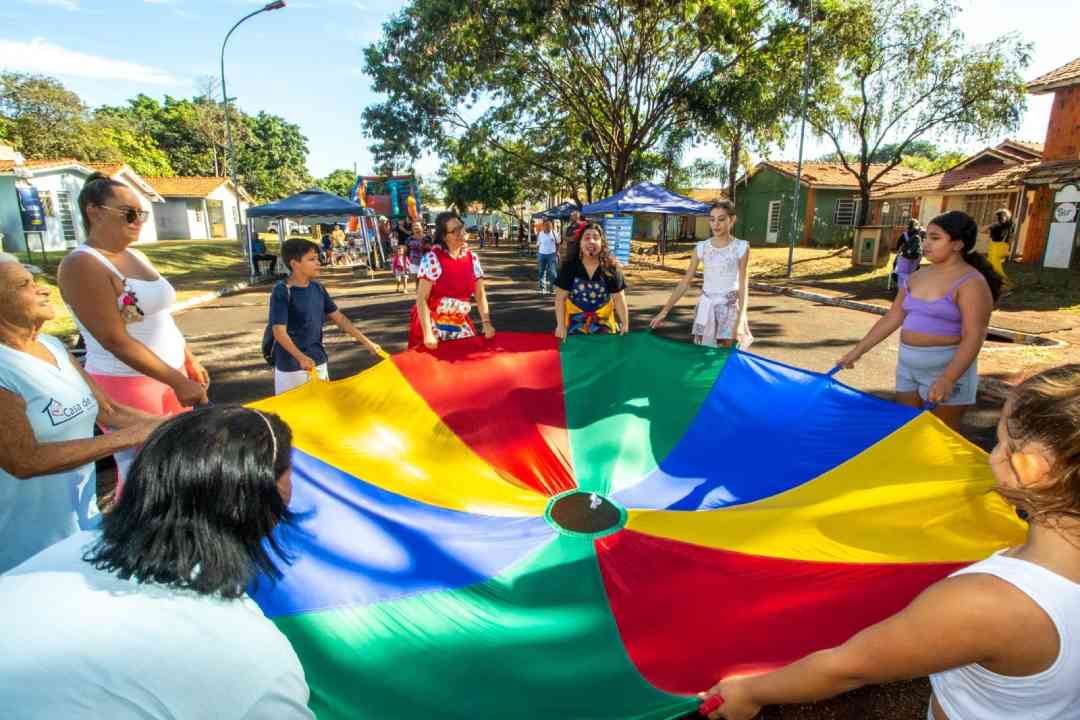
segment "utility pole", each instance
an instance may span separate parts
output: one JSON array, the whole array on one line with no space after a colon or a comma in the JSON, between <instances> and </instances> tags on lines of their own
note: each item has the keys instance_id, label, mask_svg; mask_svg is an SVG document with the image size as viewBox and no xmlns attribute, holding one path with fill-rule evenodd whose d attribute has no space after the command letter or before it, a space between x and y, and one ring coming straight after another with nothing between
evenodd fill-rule
<instances>
[{"instance_id":1,"label":"utility pole","mask_svg":"<svg viewBox=\"0 0 1080 720\"><path fill-rule=\"evenodd\" d=\"M803 158L806 117L810 79L814 0L810 0L808 20L802 96L802 103L797 164L794 188L790 239L786 277L791 278L793 270L793 256L799 228L798 218L801 189L801 177Z\"/></svg>"}]
</instances>

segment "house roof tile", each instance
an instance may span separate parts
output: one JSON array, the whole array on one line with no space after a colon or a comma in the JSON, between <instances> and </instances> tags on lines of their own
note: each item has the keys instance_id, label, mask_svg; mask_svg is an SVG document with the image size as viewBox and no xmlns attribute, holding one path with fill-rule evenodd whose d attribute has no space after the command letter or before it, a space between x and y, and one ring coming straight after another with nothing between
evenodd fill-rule
<instances>
[{"instance_id":1,"label":"house roof tile","mask_svg":"<svg viewBox=\"0 0 1080 720\"><path fill-rule=\"evenodd\" d=\"M145 177L144 180L159 194L164 197L194 197L203 198L208 196L223 184L227 183L227 178L218 176L176 176L172 177ZM245 199L249 199L247 193L241 188L241 194Z\"/></svg>"},{"instance_id":2,"label":"house roof tile","mask_svg":"<svg viewBox=\"0 0 1080 720\"><path fill-rule=\"evenodd\" d=\"M873 197L894 197L930 194L959 194L1017 187L1025 174L1038 165L1040 160L1003 166L985 165L958 167L939 173L889 187L874 193Z\"/></svg>"},{"instance_id":3,"label":"house roof tile","mask_svg":"<svg viewBox=\"0 0 1080 720\"><path fill-rule=\"evenodd\" d=\"M1043 94L1058 88L1080 84L1080 57L1037 78L1028 83L1026 89L1033 94Z\"/></svg>"},{"instance_id":4,"label":"house roof tile","mask_svg":"<svg viewBox=\"0 0 1080 720\"><path fill-rule=\"evenodd\" d=\"M857 179L840 163L818 162L803 162L802 167L802 177L804 182L812 187L832 187L858 189ZM926 174L908 167L898 166L891 169L876 182L875 186L888 186L922 177ZM761 165L770 167L792 177L796 174L797 163L793 161L768 161L762 161ZM881 172L885 164L870 164L871 177Z\"/></svg>"},{"instance_id":5,"label":"house roof tile","mask_svg":"<svg viewBox=\"0 0 1080 720\"><path fill-rule=\"evenodd\" d=\"M1023 178L1026 183L1033 184L1044 184L1073 183L1080 182L1080 160L1059 160L1039 163L1034 166Z\"/></svg>"}]
</instances>

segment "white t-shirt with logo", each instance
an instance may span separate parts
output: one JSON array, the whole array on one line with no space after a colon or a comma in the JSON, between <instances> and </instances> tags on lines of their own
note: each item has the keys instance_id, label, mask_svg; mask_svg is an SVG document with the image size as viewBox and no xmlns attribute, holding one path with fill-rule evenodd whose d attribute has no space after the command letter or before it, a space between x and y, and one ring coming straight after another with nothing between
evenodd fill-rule
<instances>
[{"instance_id":1,"label":"white t-shirt with logo","mask_svg":"<svg viewBox=\"0 0 1080 720\"><path fill-rule=\"evenodd\" d=\"M27 719L192 720L310 720L315 717L308 708L309 692L302 668L288 640L250 598L229 599L120 578L114 573L98 570L81 558L99 536L96 532L81 532L54 545L0 578L0 711L0 715Z\"/></svg>"},{"instance_id":2,"label":"white t-shirt with logo","mask_svg":"<svg viewBox=\"0 0 1080 720\"><path fill-rule=\"evenodd\" d=\"M82 529L94 528L100 519L96 502L95 465L90 463L70 470L20 480L0 467L0 572L5 572L45 548ZM91 438L98 411L98 405L90 388L71 361L69 353L59 339L39 334L38 339L56 359L55 365L0 343L0 388L22 398L26 406L26 414L38 444Z\"/></svg>"},{"instance_id":3,"label":"white t-shirt with logo","mask_svg":"<svg viewBox=\"0 0 1080 720\"><path fill-rule=\"evenodd\" d=\"M547 254L554 254L557 250L557 238L553 233L545 232L538 233L537 240L538 254L542 255Z\"/></svg>"}]
</instances>

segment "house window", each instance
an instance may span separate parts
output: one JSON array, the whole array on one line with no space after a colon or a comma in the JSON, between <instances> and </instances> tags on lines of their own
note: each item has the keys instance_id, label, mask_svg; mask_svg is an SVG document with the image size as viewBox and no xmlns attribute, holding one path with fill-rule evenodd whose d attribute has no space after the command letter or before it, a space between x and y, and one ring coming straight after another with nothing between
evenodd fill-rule
<instances>
[{"instance_id":1,"label":"house window","mask_svg":"<svg viewBox=\"0 0 1080 720\"><path fill-rule=\"evenodd\" d=\"M905 226L912 216L913 200L909 199L899 199L901 200L886 201L882 203L880 225L883 226Z\"/></svg>"},{"instance_id":2,"label":"house window","mask_svg":"<svg viewBox=\"0 0 1080 720\"><path fill-rule=\"evenodd\" d=\"M1008 193L999 193L984 195L969 195L964 198L964 211L973 218L980 227L992 224L996 219L993 212L1001 208L1010 208L1012 204L1012 196Z\"/></svg>"},{"instance_id":3,"label":"house window","mask_svg":"<svg viewBox=\"0 0 1080 720\"><path fill-rule=\"evenodd\" d=\"M858 219L860 204L860 199L856 198L837 199L834 211L833 224L844 226L854 226Z\"/></svg>"},{"instance_id":4,"label":"house window","mask_svg":"<svg viewBox=\"0 0 1080 720\"><path fill-rule=\"evenodd\" d=\"M58 191L56 194L58 211L61 230L65 247L72 248L78 244L76 233L73 208L69 191Z\"/></svg>"}]
</instances>

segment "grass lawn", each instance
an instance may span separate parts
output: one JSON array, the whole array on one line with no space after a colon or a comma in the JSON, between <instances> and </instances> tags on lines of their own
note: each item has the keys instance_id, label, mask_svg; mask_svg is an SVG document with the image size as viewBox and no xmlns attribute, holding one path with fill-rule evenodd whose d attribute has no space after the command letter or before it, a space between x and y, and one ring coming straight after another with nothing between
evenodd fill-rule
<instances>
[{"instance_id":1,"label":"grass lawn","mask_svg":"<svg viewBox=\"0 0 1080 720\"><path fill-rule=\"evenodd\" d=\"M851 265L851 248L795 248L791 279L786 278L788 247L754 247L751 252L750 271L752 279L768 282L777 281L830 289L860 300L891 300L892 294L886 287L891 264L877 269ZM1041 271L1033 265L1013 264L1006 266L1007 275L1014 284L1014 290L1000 300L999 307L1003 310L1056 311L1080 315L1080 271ZM685 269L694 247L690 244L671 244L664 263L669 267ZM655 256L634 255L633 259L643 264L656 264Z\"/></svg>"},{"instance_id":2,"label":"grass lawn","mask_svg":"<svg viewBox=\"0 0 1080 720\"><path fill-rule=\"evenodd\" d=\"M148 257L158 271L173 284L179 301L217 289L223 286L247 280L249 273L241 248L235 241L165 241L156 243L134 246ZM39 281L50 288L56 317L44 326L44 332L57 336L70 343L77 331L73 319L61 298L56 282L56 270L67 251L48 252ZM265 236L269 252L276 254L278 247L275 234ZM42 267L41 255L35 252L32 263Z\"/></svg>"}]
</instances>

